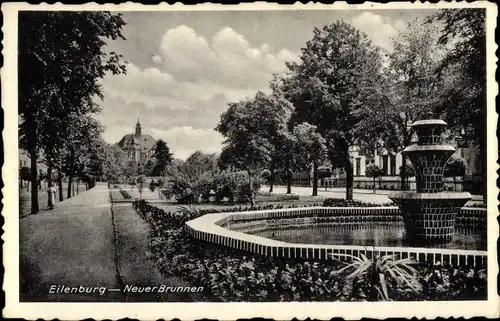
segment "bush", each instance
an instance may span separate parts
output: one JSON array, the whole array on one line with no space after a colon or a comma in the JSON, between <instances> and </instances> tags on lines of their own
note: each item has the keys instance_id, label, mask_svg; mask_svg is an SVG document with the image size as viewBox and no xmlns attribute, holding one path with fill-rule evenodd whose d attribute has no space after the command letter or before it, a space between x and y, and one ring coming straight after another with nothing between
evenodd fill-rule
<instances>
[{"instance_id":1,"label":"bush","mask_svg":"<svg viewBox=\"0 0 500 321\"><path fill-rule=\"evenodd\" d=\"M149 188L151 192L154 192L156 190L157 186L156 182L153 180L151 180L149 184Z\"/></svg>"},{"instance_id":2,"label":"bush","mask_svg":"<svg viewBox=\"0 0 500 321\"><path fill-rule=\"evenodd\" d=\"M169 192L171 196L175 197L176 201L181 204L190 204L195 202L196 198L192 187L192 183L188 179L188 178L182 175L177 175L171 179L171 183Z\"/></svg>"},{"instance_id":3,"label":"bush","mask_svg":"<svg viewBox=\"0 0 500 321\"><path fill-rule=\"evenodd\" d=\"M393 202L387 203L373 203L365 202L357 200L348 200L340 198L328 198L323 202L323 206L328 207L377 207L390 206L394 206Z\"/></svg>"},{"instance_id":4,"label":"bush","mask_svg":"<svg viewBox=\"0 0 500 321\"><path fill-rule=\"evenodd\" d=\"M484 190L484 184L483 180L481 176L477 176L468 175L464 176L462 181L463 185L463 190L476 195L482 195Z\"/></svg>"},{"instance_id":5,"label":"bush","mask_svg":"<svg viewBox=\"0 0 500 321\"><path fill-rule=\"evenodd\" d=\"M120 192L124 199L131 199L131 195L126 191L122 189L120 189Z\"/></svg>"},{"instance_id":6,"label":"bush","mask_svg":"<svg viewBox=\"0 0 500 321\"><path fill-rule=\"evenodd\" d=\"M214 177L214 184L216 192L216 202L221 202L224 198L228 198L229 202L247 203L250 199L251 195L250 187L248 181L248 174L243 171L222 171ZM261 187L264 182L263 177L259 176L254 178L253 187L254 187L253 192L256 193Z\"/></svg>"}]
</instances>

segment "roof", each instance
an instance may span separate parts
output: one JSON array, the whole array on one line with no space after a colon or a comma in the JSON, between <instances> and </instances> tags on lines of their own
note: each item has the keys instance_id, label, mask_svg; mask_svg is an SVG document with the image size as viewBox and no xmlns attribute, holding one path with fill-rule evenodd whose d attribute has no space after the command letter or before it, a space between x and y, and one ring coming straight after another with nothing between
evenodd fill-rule
<instances>
[{"instance_id":1,"label":"roof","mask_svg":"<svg viewBox=\"0 0 500 321\"><path fill-rule=\"evenodd\" d=\"M123 149L128 148L135 148L137 144L138 145L139 145L141 151L148 151L155 147L156 141L151 135L141 135L127 134L119 141L117 145L121 148Z\"/></svg>"}]
</instances>

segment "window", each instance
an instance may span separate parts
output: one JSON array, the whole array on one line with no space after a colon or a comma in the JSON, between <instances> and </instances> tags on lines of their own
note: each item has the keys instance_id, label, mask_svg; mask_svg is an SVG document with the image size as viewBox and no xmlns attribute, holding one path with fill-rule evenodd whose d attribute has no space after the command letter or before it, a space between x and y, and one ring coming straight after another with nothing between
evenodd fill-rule
<instances>
[{"instance_id":1,"label":"window","mask_svg":"<svg viewBox=\"0 0 500 321\"><path fill-rule=\"evenodd\" d=\"M390 175L392 176L396 175L396 155L391 155L390 158Z\"/></svg>"},{"instance_id":2,"label":"window","mask_svg":"<svg viewBox=\"0 0 500 321\"><path fill-rule=\"evenodd\" d=\"M361 172L361 158L359 157L355 159L355 163L356 169L355 176L360 176Z\"/></svg>"},{"instance_id":3,"label":"window","mask_svg":"<svg viewBox=\"0 0 500 321\"><path fill-rule=\"evenodd\" d=\"M388 155L383 155L385 156L382 156L383 161L383 165L382 169L383 171L383 175L388 175L388 162L389 160Z\"/></svg>"}]
</instances>

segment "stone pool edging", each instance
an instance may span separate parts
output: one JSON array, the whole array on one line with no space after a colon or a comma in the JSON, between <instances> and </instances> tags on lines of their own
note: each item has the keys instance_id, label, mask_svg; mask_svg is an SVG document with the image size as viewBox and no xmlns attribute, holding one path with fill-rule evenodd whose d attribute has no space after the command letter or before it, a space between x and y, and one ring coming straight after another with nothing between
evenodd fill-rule
<instances>
[{"instance_id":1,"label":"stone pool edging","mask_svg":"<svg viewBox=\"0 0 500 321\"><path fill-rule=\"evenodd\" d=\"M393 206L387 207L314 207L277 209L242 212L232 212L207 214L187 222L184 227L188 234L197 239L207 242L260 255L275 257L308 259L331 260L335 259L343 261L349 260L348 256L363 253L370 254L374 252L383 254L397 254L401 259L410 256L420 262L445 263L457 265L486 266L487 262L487 251L451 249L398 247L380 247L374 248L352 245L328 245L288 243L224 228L232 221L246 221L266 219L274 219L296 217L311 217L324 215L375 216L395 216L400 215L399 207ZM458 219L475 222L481 224L486 223L486 209L480 208L465 208L461 210Z\"/></svg>"}]
</instances>

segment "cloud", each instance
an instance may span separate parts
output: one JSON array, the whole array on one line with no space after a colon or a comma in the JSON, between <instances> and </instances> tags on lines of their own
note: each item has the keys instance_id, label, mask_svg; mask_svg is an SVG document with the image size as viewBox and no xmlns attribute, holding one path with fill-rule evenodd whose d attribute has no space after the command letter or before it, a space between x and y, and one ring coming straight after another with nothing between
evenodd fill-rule
<instances>
[{"instance_id":1,"label":"cloud","mask_svg":"<svg viewBox=\"0 0 500 321\"><path fill-rule=\"evenodd\" d=\"M163 61L162 60L161 56L156 55L152 57L153 62L157 63L155 64L159 64Z\"/></svg>"},{"instance_id":2,"label":"cloud","mask_svg":"<svg viewBox=\"0 0 500 321\"><path fill-rule=\"evenodd\" d=\"M127 74L115 75L108 74L101 82L105 99L101 104L103 110L99 118L107 127L104 135L106 140L113 143L118 141L122 136L133 131L137 117L140 117L144 133L152 134L156 138L164 138L171 147L175 157L184 158L198 149L207 152L220 152L222 137L213 130L230 101L237 101L254 95L258 90L269 92L269 81L274 73L279 73L285 71L285 62L298 59L297 55L286 48L276 50L264 43L253 46L240 34L228 27L223 28L208 39L197 34L195 30L184 25L165 30L158 49L159 55L151 57L152 66L140 67L131 62L127 65Z\"/></svg>"},{"instance_id":3,"label":"cloud","mask_svg":"<svg viewBox=\"0 0 500 321\"><path fill-rule=\"evenodd\" d=\"M222 28L209 41L196 33L194 29L182 25L166 31L162 39L162 43L160 48L165 68L179 79L197 83L214 83L222 85L228 85L238 88L260 88L267 86L272 77L272 73L277 73L285 71L285 61L297 60L299 56L284 48L277 52L271 53L268 44L262 44L258 47L252 47L245 37L229 27Z\"/></svg>"},{"instance_id":4,"label":"cloud","mask_svg":"<svg viewBox=\"0 0 500 321\"><path fill-rule=\"evenodd\" d=\"M194 151L199 150L206 153L220 153L222 146L223 137L217 132L213 130L194 128L191 126L184 126L180 127L174 127L166 130L154 129L152 131L152 135L157 139L161 139L165 140L176 157L184 160L188 158Z\"/></svg>"},{"instance_id":5,"label":"cloud","mask_svg":"<svg viewBox=\"0 0 500 321\"><path fill-rule=\"evenodd\" d=\"M390 51L392 48L392 38L397 36L400 31L406 28L405 24L402 20L393 19L369 12L365 11L352 18L352 25L368 35L374 45L376 45L386 50Z\"/></svg>"}]
</instances>

